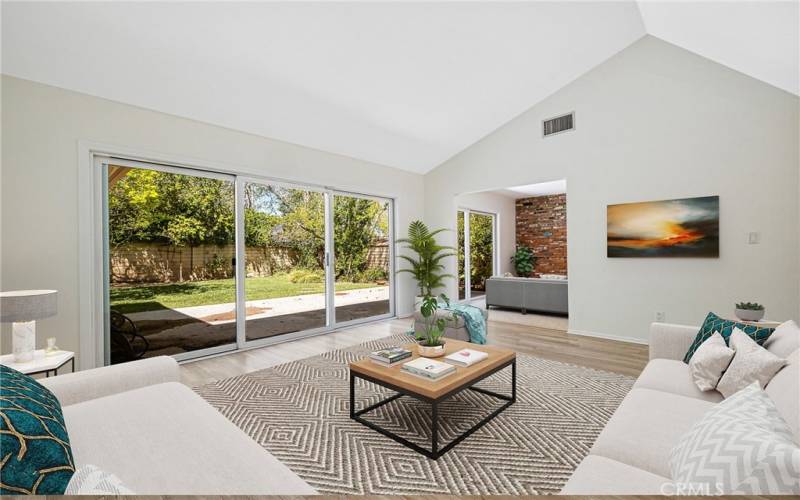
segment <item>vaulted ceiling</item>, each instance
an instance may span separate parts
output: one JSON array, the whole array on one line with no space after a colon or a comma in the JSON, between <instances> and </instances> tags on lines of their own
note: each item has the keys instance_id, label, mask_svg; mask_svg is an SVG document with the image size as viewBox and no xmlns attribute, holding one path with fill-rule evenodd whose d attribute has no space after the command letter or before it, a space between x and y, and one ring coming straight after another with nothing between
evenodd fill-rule
<instances>
[{"instance_id":1,"label":"vaulted ceiling","mask_svg":"<svg viewBox=\"0 0 800 500\"><path fill-rule=\"evenodd\" d=\"M792 93L800 93L798 51L799 2L562 2L510 3L171 3L80 3L2 2L2 73L142 107L421 173L428 171L648 33L685 48Z\"/></svg>"}]
</instances>

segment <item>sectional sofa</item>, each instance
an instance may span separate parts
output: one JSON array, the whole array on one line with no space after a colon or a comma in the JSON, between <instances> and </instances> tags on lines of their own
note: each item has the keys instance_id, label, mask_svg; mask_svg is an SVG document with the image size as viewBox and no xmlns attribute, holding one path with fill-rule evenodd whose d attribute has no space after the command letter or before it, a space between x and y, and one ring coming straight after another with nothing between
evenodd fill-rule
<instances>
[{"instance_id":1,"label":"sectional sofa","mask_svg":"<svg viewBox=\"0 0 800 500\"><path fill-rule=\"evenodd\" d=\"M566 495L616 495L675 494L678 490L670 479L669 456L671 449L710 408L724 399L718 391L701 392L693 382L688 365L681 361L700 328L695 327L655 323L650 328L650 361L596 441L589 455L582 461L561 492ZM775 404L782 417L791 427L796 442L800 442L800 412L798 408L800 391L800 335L781 342L766 342L763 347L790 362L765 386L765 391Z\"/></svg>"},{"instance_id":2,"label":"sectional sofa","mask_svg":"<svg viewBox=\"0 0 800 500\"><path fill-rule=\"evenodd\" d=\"M486 293L485 298L487 307L498 307L518 309L524 313L530 311L551 313L567 315L568 311L568 280L564 279L523 278L519 277L492 277L486 280Z\"/></svg>"}]
</instances>

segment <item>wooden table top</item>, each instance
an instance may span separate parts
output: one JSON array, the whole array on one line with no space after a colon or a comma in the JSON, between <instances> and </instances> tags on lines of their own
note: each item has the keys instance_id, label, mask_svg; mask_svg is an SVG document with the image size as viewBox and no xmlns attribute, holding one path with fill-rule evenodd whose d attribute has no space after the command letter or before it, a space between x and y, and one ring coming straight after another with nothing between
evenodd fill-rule
<instances>
[{"instance_id":1,"label":"wooden table top","mask_svg":"<svg viewBox=\"0 0 800 500\"><path fill-rule=\"evenodd\" d=\"M444 377L438 380L427 380L401 371L402 363L389 367L382 366L367 358L350 363L350 370L359 374L365 375L431 399L438 399L461 386L467 385L472 381L479 378L487 372L516 358L516 353L509 349L486 345L479 345L461 341L446 339L446 355L467 348L488 353L488 358L469 367L455 365L456 373ZM415 342L402 346L412 352L412 358L407 359L406 362L419 357ZM444 362L444 357L434 359Z\"/></svg>"}]
</instances>

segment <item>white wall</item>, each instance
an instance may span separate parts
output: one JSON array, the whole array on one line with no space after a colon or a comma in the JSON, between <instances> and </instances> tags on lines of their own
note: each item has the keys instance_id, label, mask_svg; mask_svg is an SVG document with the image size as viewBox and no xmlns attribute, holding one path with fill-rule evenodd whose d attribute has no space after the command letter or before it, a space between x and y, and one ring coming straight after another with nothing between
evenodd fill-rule
<instances>
[{"instance_id":1,"label":"white wall","mask_svg":"<svg viewBox=\"0 0 800 500\"><path fill-rule=\"evenodd\" d=\"M514 254L516 242L516 229L515 225L516 215L515 200L510 197L495 193L483 192L460 195L456 197L456 208L465 208L478 211L493 213L497 215L496 221L498 234L497 248L499 265L498 274L502 275L507 272L513 272L513 267L510 262L510 258ZM452 214L454 222L457 215L455 211Z\"/></svg>"},{"instance_id":2,"label":"white wall","mask_svg":"<svg viewBox=\"0 0 800 500\"><path fill-rule=\"evenodd\" d=\"M78 352L79 313L78 171L89 167L78 162L78 140L86 140L241 167L241 171L301 182L309 182L351 191L396 197L397 233L404 235L409 222L423 216L423 179L420 175L147 110L10 77L2 76L2 87L2 234L0 276L2 289L50 288L59 290L58 316L37 322L37 345L42 347L46 337L55 336L60 347ZM408 274L398 277L397 312L406 315L412 311L414 288ZM10 351L6 324L2 352Z\"/></svg>"},{"instance_id":3,"label":"white wall","mask_svg":"<svg viewBox=\"0 0 800 500\"><path fill-rule=\"evenodd\" d=\"M568 187L568 259L570 282L570 330L647 341L647 329L657 310L665 312L667 321L697 325L710 309L729 316L736 300L755 300L766 304L769 319L798 318L800 299L798 249L798 138L799 98L648 35L426 175L426 221L433 226L452 226L456 194L566 178ZM720 259L610 259L606 257L606 205L616 203L700 196L720 195ZM541 120L569 111L576 111L576 130L545 139L541 138ZM761 232L761 245L747 245L748 231Z\"/></svg>"}]
</instances>

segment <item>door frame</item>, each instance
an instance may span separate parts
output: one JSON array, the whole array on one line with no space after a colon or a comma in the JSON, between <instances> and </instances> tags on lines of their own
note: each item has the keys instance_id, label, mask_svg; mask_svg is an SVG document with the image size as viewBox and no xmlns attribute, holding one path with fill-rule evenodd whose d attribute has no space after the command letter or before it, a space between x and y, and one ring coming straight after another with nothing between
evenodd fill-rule
<instances>
[{"instance_id":1,"label":"door frame","mask_svg":"<svg viewBox=\"0 0 800 500\"><path fill-rule=\"evenodd\" d=\"M485 216L490 216L492 219L492 275L497 275L500 268L499 261L499 214L483 210L479 210L458 206L456 213L456 219L459 212L463 212L464 222L464 281L465 285L464 298L457 301L464 303L472 301L471 292L471 257L470 238L471 236L469 215L473 213Z\"/></svg>"},{"instance_id":2,"label":"door frame","mask_svg":"<svg viewBox=\"0 0 800 500\"><path fill-rule=\"evenodd\" d=\"M237 342L232 352L250 349L332 332L345 327L379 321L396 317L396 224L396 195L390 192L370 194L344 189L339 189L301 180L292 180L263 175L254 168L209 161L177 155L85 140L78 140L78 183L79 201L78 205L79 335L79 369L84 370L106 365L107 349L107 288L105 252L104 246L107 242L104 217L107 175L104 169L98 167L98 158L144 164L147 169L151 164L165 169L187 170L207 177L217 175L251 179L255 181L289 185L308 190L319 190L388 202L390 231L389 260L390 313L339 323L333 321L325 327L240 343L239 325L244 329L244 322L238 319L244 316L244 302L240 302L237 283ZM237 276L239 276L240 248L237 237ZM219 353L209 352L205 357L229 353L227 348ZM242 224L236 223L237 234L243 226L243 217ZM237 206L240 198L235 188ZM326 224L331 230L331 240L333 236L332 225ZM326 309L333 315L333 307ZM332 211L325 219L333 217Z\"/></svg>"}]
</instances>

